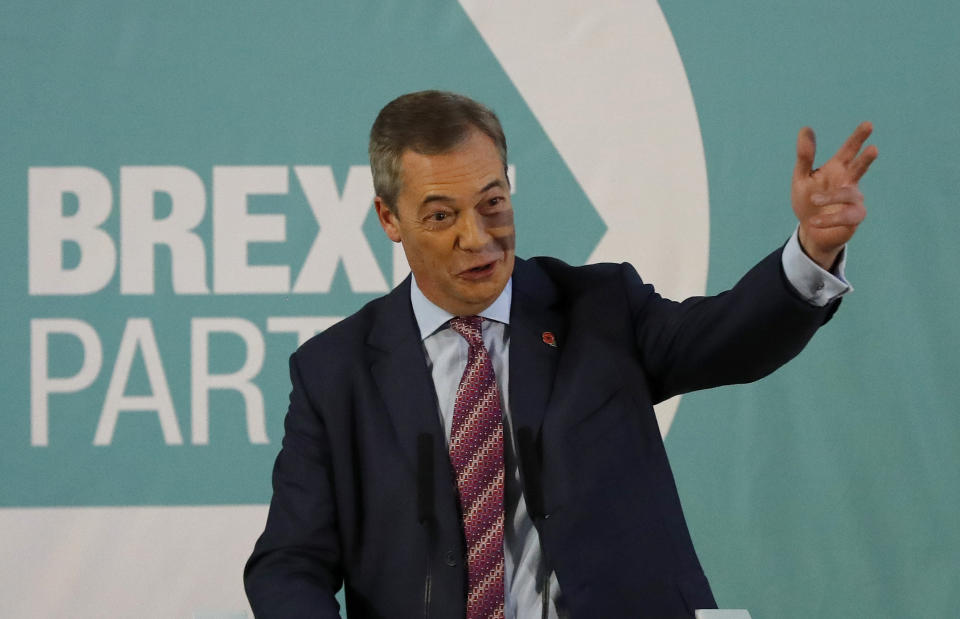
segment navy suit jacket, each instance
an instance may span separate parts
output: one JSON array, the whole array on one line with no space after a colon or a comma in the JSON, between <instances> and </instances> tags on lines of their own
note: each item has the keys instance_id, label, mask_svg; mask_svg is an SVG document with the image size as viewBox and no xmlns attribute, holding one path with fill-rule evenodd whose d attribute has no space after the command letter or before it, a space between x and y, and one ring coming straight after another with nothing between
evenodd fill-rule
<instances>
[{"instance_id":1,"label":"navy suit jacket","mask_svg":"<svg viewBox=\"0 0 960 619\"><path fill-rule=\"evenodd\" d=\"M716 605L692 545L652 405L673 395L712 386L756 380L796 355L837 305L817 309L798 297L783 275L779 250L756 265L730 292L678 302L663 299L625 263L572 267L549 257L516 261L510 327L510 405L520 445L521 472L525 495L549 566L556 574L571 617L692 617L694 609ZM292 389L283 442L273 473L274 492L266 526L245 568L245 587L257 617L335 617L339 611L333 595L343 583L349 617L463 617L465 613L465 549L456 492L432 382L410 302L409 281L307 342L290 358ZM543 343L546 331L555 334L557 348Z\"/></svg>"}]
</instances>

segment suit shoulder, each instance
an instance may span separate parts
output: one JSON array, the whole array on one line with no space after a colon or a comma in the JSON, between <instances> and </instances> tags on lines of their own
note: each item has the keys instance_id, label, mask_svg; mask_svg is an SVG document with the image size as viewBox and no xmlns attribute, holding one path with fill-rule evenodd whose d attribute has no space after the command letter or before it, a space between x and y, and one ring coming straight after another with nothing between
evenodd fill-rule
<instances>
[{"instance_id":1,"label":"suit shoulder","mask_svg":"<svg viewBox=\"0 0 960 619\"><path fill-rule=\"evenodd\" d=\"M315 335L299 346L294 355L307 362L329 362L338 358L350 357L361 350L376 319L382 313L388 297L384 296L370 301L354 314L346 317Z\"/></svg>"},{"instance_id":2,"label":"suit shoulder","mask_svg":"<svg viewBox=\"0 0 960 619\"><path fill-rule=\"evenodd\" d=\"M532 258L526 261L532 268L540 271L555 285L566 294L584 293L613 286L623 286L625 271L629 273L635 273L633 267L627 263L599 263L580 266L573 266L557 258L540 256Z\"/></svg>"}]
</instances>

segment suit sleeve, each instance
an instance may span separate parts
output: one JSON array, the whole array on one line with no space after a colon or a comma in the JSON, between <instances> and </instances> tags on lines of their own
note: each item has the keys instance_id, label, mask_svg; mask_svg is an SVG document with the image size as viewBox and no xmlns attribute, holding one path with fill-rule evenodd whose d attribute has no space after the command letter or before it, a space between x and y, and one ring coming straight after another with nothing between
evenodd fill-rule
<instances>
[{"instance_id":1,"label":"suit sleeve","mask_svg":"<svg viewBox=\"0 0 960 619\"><path fill-rule=\"evenodd\" d=\"M625 264L622 270L635 331L639 355L650 378L655 403L684 392L728 384L749 382L767 375L798 354L819 327L829 320L839 304L839 299L819 308L803 300L786 279L781 266L781 249L767 257L747 273L732 289L711 297L694 297L678 303L660 297L649 284L643 283L631 265Z\"/></svg>"},{"instance_id":2,"label":"suit sleeve","mask_svg":"<svg viewBox=\"0 0 960 619\"><path fill-rule=\"evenodd\" d=\"M273 494L265 529L244 569L244 585L252 608L257 618L339 617L339 606L334 596L341 586L340 555L327 433L322 418L311 403L303 385L296 353L289 358L292 387L282 447L273 469Z\"/></svg>"}]
</instances>

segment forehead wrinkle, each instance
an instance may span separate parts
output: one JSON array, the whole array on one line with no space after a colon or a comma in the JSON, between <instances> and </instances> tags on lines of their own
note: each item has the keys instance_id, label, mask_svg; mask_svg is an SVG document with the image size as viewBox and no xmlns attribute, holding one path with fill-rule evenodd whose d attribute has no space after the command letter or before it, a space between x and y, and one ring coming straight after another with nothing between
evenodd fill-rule
<instances>
[{"instance_id":1,"label":"forehead wrinkle","mask_svg":"<svg viewBox=\"0 0 960 619\"><path fill-rule=\"evenodd\" d=\"M431 203L442 202L452 205L462 201L468 202L473 198L498 187L504 189L509 186L505 179L501 160L493 143L489 143L489 152L482 148L480 153L474 146L476 138L489 142L487 136L473 135L461 142L461 146L445 153L428 154L406 149L400 161L402 185L401 193L416 189L420 195L407 195L418 210ZM462 156L465 150L473 152L466 159ZM473 189L488 179L481 189Z\"/></svg>"}]
</instances>

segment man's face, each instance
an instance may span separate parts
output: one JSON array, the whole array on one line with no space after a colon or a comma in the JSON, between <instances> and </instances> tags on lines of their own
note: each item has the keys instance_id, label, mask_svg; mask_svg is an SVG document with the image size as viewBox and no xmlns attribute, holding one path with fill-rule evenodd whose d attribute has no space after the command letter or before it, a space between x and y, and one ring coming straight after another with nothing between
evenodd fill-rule
<instances>
[{"instance_id":1,"label":"man's face","mask_svg":"<svg viewBox=\"0 0 960 619\"><path fill-rule=\"evenodd\" d=\"M515 240L512 205L503 166L493 141L480 131L475 130L451 152L437 155L424 155L408 150L401 155L402 189L396 200L395 212L390 211L378 196L375 203L380 222L390 240L402 243L409 264L419 287L430 301L455 315L474 315L488 307L502 292L513 271Z\"/></svg>"}]
</instances>

